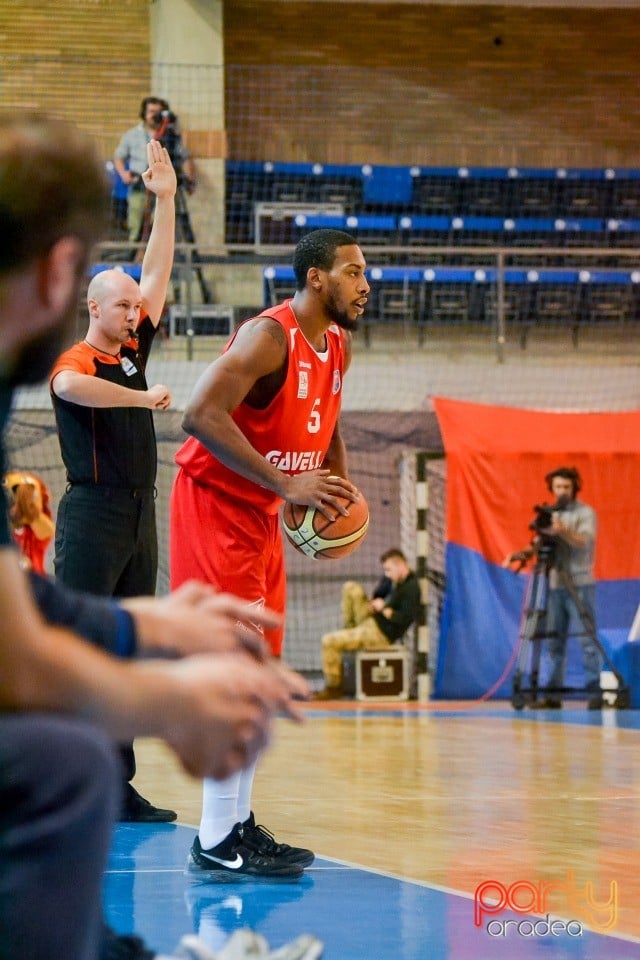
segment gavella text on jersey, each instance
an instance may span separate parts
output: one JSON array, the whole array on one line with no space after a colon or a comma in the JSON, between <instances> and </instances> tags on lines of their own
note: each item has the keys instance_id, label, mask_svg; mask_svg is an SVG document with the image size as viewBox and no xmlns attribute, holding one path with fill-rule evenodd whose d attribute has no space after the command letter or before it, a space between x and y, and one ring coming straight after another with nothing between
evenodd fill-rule
<instances>
[{"instance_id":1,"label":"gavella text on jersey","mask_svg":"<svg viewBox=\"0 0 640 960\"><path fill-rule=\"evenodd\" d=\"M282 471L294 473L314 470L320 468L325 456L324 451L319 450L311 451L288 451L272 450L265 455L265 459Z\"/></svg>"}]
</instances>

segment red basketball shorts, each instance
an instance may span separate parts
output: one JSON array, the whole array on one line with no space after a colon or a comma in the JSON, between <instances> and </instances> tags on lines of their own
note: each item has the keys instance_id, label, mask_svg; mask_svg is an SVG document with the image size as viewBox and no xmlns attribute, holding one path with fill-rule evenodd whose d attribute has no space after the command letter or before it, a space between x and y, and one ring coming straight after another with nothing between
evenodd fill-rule
<instances>
[{"instance_id":1,"label":"red basketball shorts","mask_svg":"<svg viewBox=\"0 0 640 960\"><path fill-rule=\"evenodd\" d=\"M278 514L269 515L243 502L195 482L180 468L171 493L170 510L170 579L172 590L191 578L211 584L219 591L233 594L250 603L263 604L284 616L286 606L286 582L283 546ZM284 628L262 631L274 655L281 655Z\"/></svg>"}]
</instances>

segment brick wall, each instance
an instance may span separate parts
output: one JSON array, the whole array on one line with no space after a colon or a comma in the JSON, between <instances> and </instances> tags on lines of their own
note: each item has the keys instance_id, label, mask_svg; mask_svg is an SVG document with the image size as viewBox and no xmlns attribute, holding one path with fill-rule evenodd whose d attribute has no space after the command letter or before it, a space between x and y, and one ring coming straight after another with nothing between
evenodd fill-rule
<instances>
[{"instance_id":1,"label":"brick wall","mask_svg":"<svg viewBox=\"0 0 640 960\"><path fill-rule=\"evenodd\" d=\"M97 137L105 156L110 156L121 132L136 122L140 101L150 90L150 37L148 0L21 0L0 4L0 102L10 110L41 109L75 121Z\"/></svg>"},{"instance_id":2,"label":"brick wall","mask_svg":"<svg viewBox=\"0 0 640 960\"><path fill-rule=\"evenodd\" d=\"M638 166L639 103L637 41L640 34L640 9L570 8L385 3L279 0L225 0L224 19L229 155L235 157L378 163L615 166ZM22 0L0 4L0 99L9 109L43 108L74 119L97 136L108 157L122 131L136 120L140 98L151 90L149 0Z\"/></svg>"},{"instance_id":3,"label":"brick wall","mask_svg":"<svg viewBox=\"0 0 640 960\"><path fill-rule=\"evenodd\" d=\"M264 157L331 162L516 165L637 166L639 122L637 39L640 33L640 11L630 9L585 9L373 3L281 2L274 0L227 0L225 7L225 61L230 71L228 125L231 156L253 156L261 143Z\"/></svg>"}]
</instances>

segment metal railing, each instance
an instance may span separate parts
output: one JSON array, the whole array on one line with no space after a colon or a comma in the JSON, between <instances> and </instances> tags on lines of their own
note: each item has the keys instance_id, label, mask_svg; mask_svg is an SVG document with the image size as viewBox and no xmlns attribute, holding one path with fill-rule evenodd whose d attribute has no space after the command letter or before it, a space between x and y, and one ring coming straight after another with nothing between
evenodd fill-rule
<instances>
[{"instance_id":1,"label":"metal railing","mask_svg":"<svg viewBox=\"0 0 640 960\"><path fill-rule=\"evenodd\" d=\"M377 265L376 260L386 262L391 258L396 269L411 269L401 259L410 259L414 265L418 258L423 269L429 271L431 262L451 259L458 263L463 259L466 269L482 271L491 276L490 283L495 284L495 318L492 325L498 362L503 362L507 335L505 290L514 258L518 263L517 269L532 274L544 268L545 275L561 274L569 269L579 271L578 282L589 283L592 270L607 270L612 262L620 269L633 272L633 283L640 283L640 250L624 248L586 247L517 247L457 246L389 246L367 245L364 240L361 245L372 271ZM194 342L197 332L193 320L195 311L208 300L203 295L203 271L208 264L227 265L230 269L241 263L267 264L271 263L290 264L294 245L271 245L239 244L211 247L187 243L177 243L174 276L184 325L186 358L193 359ZM94 260L107 262L112 265L131 263L132 251L144 251L144 245L121 241L103 241L94 250ZM217 303L213 292L209 303ZM258 292L256 304L263 296ZM375 323L375 316L369 323Z\"/></svg>"}]
</instances>

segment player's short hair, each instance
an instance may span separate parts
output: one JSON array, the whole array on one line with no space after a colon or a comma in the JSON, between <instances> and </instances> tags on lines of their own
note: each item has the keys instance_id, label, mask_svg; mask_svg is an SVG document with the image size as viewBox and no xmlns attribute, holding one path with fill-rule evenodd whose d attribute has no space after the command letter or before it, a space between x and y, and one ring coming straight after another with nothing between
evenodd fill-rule
<instances>
[{"instance_id":1,"label":"player's short hair","mask_svg":"<svg viewBox=\"0 0 640 960\"><path fill-rule=\"evenodd\" d=\"M88 252L90 245L101 235L107 224L109 191L104 164L99 158L92 140L71 124L39 114L14 115L0 114L0 275L25 267L47 252L63 237L77 237Z\"/></svg>"},{"instance_id":2,"label":"player's short hair","mask_svg":"<svg viewBox=\"0 0 640 960\"><path fill-rule=\"evenodd\" d=\"M555 477L559 477L563 479L571 481L573 485L573 496L575 497L582 487L582 481L578 470L574 467L559 467L545 475L545 479L548 489L552 490L552 482Z\"/></svg>"},{"instance_id":3,"label":"player's short hair","mask_svg":"<svg viewBox=\"0 0 640 960\"><path fill-rule=\"evenodd\" d=\"M406 563L407 561L405 554L398 548L393 547L387 550L382 554L380 558L380 562L383 563L391 559L395 559L400 560Z\"/></svg>"},{"instance_id":4,"label":"player's short hair","mask_svg":"<svg viewBox=\"0 0 640 960\"><path fill-rule=\"evenodd\" d=\"M339 247L357 245L356 239L351 235L343 231L329 228L322 228L311 231L300 240L295 249L293 257L293 266L298 290L303 290L306 286L308 270L313 266L327 271L332 268L336 257L336 251Z\"/></svg>"}]
</instances>

